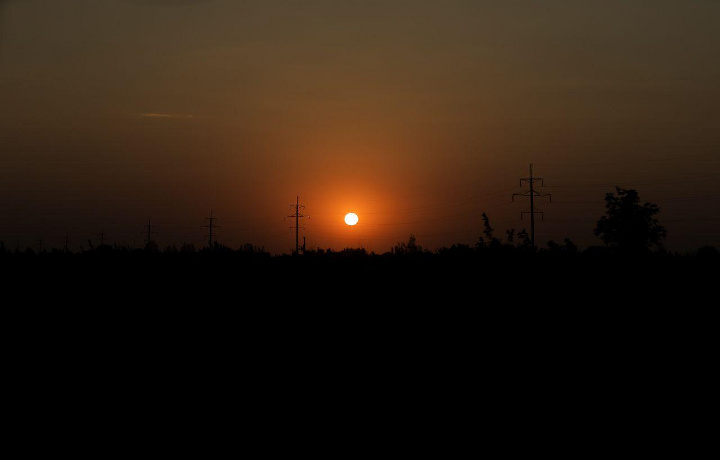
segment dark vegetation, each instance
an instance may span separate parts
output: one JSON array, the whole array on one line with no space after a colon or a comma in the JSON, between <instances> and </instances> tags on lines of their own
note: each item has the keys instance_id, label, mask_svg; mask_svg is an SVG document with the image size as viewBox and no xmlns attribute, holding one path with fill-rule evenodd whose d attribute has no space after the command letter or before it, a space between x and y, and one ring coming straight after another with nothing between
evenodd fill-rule
<instances>
[{"instance_id":1,"label":"dark vegetation","mask_svg":"<svg viewBox=\"0 0 720 460\"><path fill-rule=\"evenodd\" d=\"M169 413L184 410L184 397L197 393L218 407L226 407L222 396L245 390L290 408L314 394L342 394L339 399L389 401L406 394L409 410L425 410L421 402L431 393L463 409L469 395L488 388L504 404L556 404L556 397L591 400L606 408L631 398L633 407L645 400L658 411L659 382L674 382L708 366L716 303L710 295L718 278L719 253L708 246L688 255L663 251L653 208L641 214L614 210L640 206L628 193L608 198L608 218L597 225L604 245L580 250L569 239L533 249L526 231L505 230L502 240L487 215L476 245L457 244L434 251L424 250L412 235L381 255L351 248L340 251L314 249L297 256L274 256L250 244L234 250L220 245L199 250L189 245L161 250L154 243L143 249L101 245L81 253L16 251L0 246L4 322L13 378L39 398L54 389L64 394L91 394L128 404L127 398L155 403L163 395L170 394ZM618 216L631 215L635 224L628 227Z\"/></svg>"},{"instance_id":2,"label":"dark vegetation","mask_svg":"<svg viewBox=\"0 0 720 460\"><path fill-rule=\"evenodd\" d=\"M606 195L607 215L600 217L594 232L604 244L581 250L567 238L561 242L549 241L542 248L533 248L526 230L508 229L500 238L484 212L482 233L474 245L456 244L433 251L424 250L413 235L381 254L369 253L363 249L349 248L339 251L318 248L296 255L272 256L262 248L249 244L235 250L216 243L214 247L197 249L191 245L161 249L153 241L142 249L106 245L93 247L80 253L52 250L43 252L10 250L0 243L0 262L6 287L22 287L35 295L67 296L71 301L92 298L99 304L122 304L134 307L149 301L159 304L195 303L201 306L208 298L239 306L319 304L341 307L351 305L372 308L389 305L406 308L430 305L441 307L480 306L488 308L536 303L530 298L537 296L537 309L545 303L619 305L626 303L651 306L653 297L667 299L682 294L687 300L718 272L720 256L715 248L703 247L691 255L666 252L661 245L667 231L657 221L658 208L653 204L641 202L636 191L619 189Z\"/></svg>"}]
</instances>

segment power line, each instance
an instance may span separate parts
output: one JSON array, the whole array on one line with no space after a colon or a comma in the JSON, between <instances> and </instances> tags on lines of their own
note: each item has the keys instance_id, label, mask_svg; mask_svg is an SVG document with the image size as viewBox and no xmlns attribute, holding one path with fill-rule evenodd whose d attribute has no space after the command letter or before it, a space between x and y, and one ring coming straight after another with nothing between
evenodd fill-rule
<instances>
[{"instance_id":1,"label":"power line","mask_svg":"<svg viewBox=\"0 0 720 460\"><path fill-rule=\"evenodd\" d=\"M486 197L495 196L500 196L508 191L516 189L514 187L510 188L481 194L463 198L450 202L439 203L417 207L384 211L371 212L367 212L363 214L384 214L422 212L437 208L445 208L458 206L468 202L479 201Z\"/></svg>"},{"instance_id":2,"label":"power line","mask_svg":"<svg viewBox=\"0 0 720 460\"><path fill-rule=\"evenodd\" d=\"M303 205L299 205L299 196L296 196L296 205L288 205L295 210L294 214L285 217L295 218L295 225L290 227L291 229L295 229L295 238L296 242L295 249L295 254L298 255L299 253L299 218L310 217L305 215L300 214L300 209L306 207Z\"/></svg>"},{"instance_id":3,"label":"power line","mask_svg":"<svg viewBox=\"0 0 720 460\"><path fill-rule=\"evenodd\" d=\"M547 196L551 198L551 194L542 194L534 190L534 182L540 182L542 187L544 186L544 182L543 178L533 177L533 171L532 164L530 164L530 178L520 178L520 186L522 186L523 182L528 182L530 187L528 192L520 193L512 193L512 199L514 202L514 196L522 196L530 198L530 211L525 211L521 212L521 220L523 214L528 213L530 214L531 222L531 243L533 248L535 248L534 219L535 213L541 214L544 218L544 214L540 211L535 211L534 204L534 198Z\"/></svg>"},{"instance_id":4,"label":"power line","mask_svg":"<svg viewBox=\"0 0 720 460\"><path fill-rule=\"evenodd\" d=\"M213 216L213 211L211 210L209 218L205 218L205 220L209 220L209 224L205 226L202 227L205 228L209 228L208 243L210 248L214 247L213 246L213 228L221 228L218 226L214 225L214 221L218 219L217 218Z\"/></svg>"},{"instance_id":5,"label":"power line","mask_svg":"<svg viewBox=\"0 0 720 460\"><path fill-rule=\"evenodd\" d=\"M153 234L157 234L157 232L152 231L153 225L151 225L151 220L149 219L146 227L147 231L146 243L149 245L152 239L151 240L151 235Z\"/></svg>"},{"instance_id":6,"label":"power line","mask_svg":"<svg viewBox=\"0 0 720 460\"><path fill-rule=\"evenodd\" d=\"M626 186L649 185L697 182L708 182L720 180L720 177L704 175L692 178L674 179L666 179L638 181L619 181L616 183L586 183L568 184L550 185L545 187L560 188L573 188L596 187L607 187Z\"/></svg>"}]
</instances>

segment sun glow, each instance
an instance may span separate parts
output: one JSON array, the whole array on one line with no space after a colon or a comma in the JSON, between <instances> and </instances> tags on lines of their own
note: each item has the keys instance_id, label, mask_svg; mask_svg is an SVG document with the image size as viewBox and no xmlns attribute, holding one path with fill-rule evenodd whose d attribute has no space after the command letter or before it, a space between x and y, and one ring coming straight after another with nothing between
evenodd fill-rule
<instances>
[{"instance_id":1,"label":"sun glow","mask_svg":"<svg viewBox=\"0 0 720 460\"><path fill-rule=\"evenodd\" d=\"M354 213L349 213L345 215L344 220L347 225L352 226L356 225L358 222L358 216Z\"/></svg>"}]
</instances>

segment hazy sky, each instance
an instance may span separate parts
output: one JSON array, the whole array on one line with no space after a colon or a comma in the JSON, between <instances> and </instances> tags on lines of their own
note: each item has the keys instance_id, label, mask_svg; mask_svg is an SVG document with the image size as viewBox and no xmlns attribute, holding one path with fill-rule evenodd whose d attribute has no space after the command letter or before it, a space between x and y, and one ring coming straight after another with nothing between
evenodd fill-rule
<instances>
[{"instance_id":1,"label":"hazy sky","mask_svg":"<svg viewBox=\"0 0 720 460\"><path fill-rule=\"evenodd\" d=\"M249 242L279 254L295 247L288 206L298 194L307 214L304 233L309 247L360 247L383 253L413 233L426 248L462 243L474 244L482 230L481 212L487 212L497 233L530 226L520 215L528 201L509 199L532 162L553 202L541 201L545 221L536 223L537 244L569 237L583 248L600 242L591 233L604 208L603 196L616 185L638 189L641 199L660 205L660 221L669 229L667 248L684 252L706 244L720 246L720 44L720 0L365 1L122 0L0 0L0 240L8 245L60 247L68 234L74 251L106 232L108 241L141 246L144 225L152 218L160 246L190 242L202 246L210 209L218 218L218 239L232 248ZM354 229L343 225L342 216L352 210L361 217Z\"/></svg>"}]
</instances>

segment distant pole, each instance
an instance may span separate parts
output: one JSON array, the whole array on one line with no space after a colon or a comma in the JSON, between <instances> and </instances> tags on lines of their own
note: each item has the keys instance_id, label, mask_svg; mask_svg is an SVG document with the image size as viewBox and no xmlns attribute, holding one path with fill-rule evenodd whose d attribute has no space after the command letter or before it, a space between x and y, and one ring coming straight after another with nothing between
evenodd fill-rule
<instances>
[{"instance_id":1,"label":"distant pole","mask_svg":"<svg viewBox=\"0 0 720 460\"><path fill-rule=\"evenodd\" d=\"M205 218L205 220L209 221L209 224L202 227L210 229L209 230L208 239L209 246L212 250L213 244L213 228L220 228L219 226L215 225L214 226L214 221L218 219L217 218L213 216L213 211L211 210L209 218Z\"/></svg>"},{"instance_id":2,"label":"distant pole","mask_svg":"<svg viewBox=\"0 0 720 460\"><path fill-rule=\"evenodd\" d=\"M69 252L69 236L67 233L65 236L65 241L64 250L66 253Z\"/></svg>"},{"instance_id":3,"label":"distant pole","mask_svg":"<svg viewBox=\"0 0 720 460\"><path fill-rule=\"evenodd\" d=\"M535 248L534 218L535 211L534 210L534 198L533 177L532 164L530 164L530 175L529 179L530 195L530 205L531 209L530 213L531 225L531 243L533 248Z\"/></svg>"},{"instance_id":4,"label":"distant pole","mask_svg":"<svg viewBox=\"0 0 720 460\"><path fill-rule=\"evenodd\" d=\"M99 245L103 246L104 244L104 236L105 234L103 230L101 230L100 238L100 242L101 244Z\"/></svg>"},{"instance_id":5,"label":"distant pole","mask_svg":"<svg viewBox=\"0 0 720 460\"><path fill-rule=\"evenodd\" d=\"M146 229L147 227L147 238L146 242L148 245L151 241L151 236L152 234L156 234L158 232L153 232L152 229L151 221L149 218L148 223Z\"/></svg>"},{"instance_id":6,"label":"distant pole","mask_svg":"<svg viewBox=\"0 0 720 460\"><path fill-rule=\"evenodd\" d=\"M523 214L530 214L531 226L530 238L533 249L535 249L535 227L534 214L541 214L541 218L545 219L542 211L535 211L534 200L535 197L542 197L547 196L551 199L551 194L543 194L536 191L534 187L534 182L540 182L542 187L544 186L544 182L543 178L538 178L533 176L533 165L530 163L530 178L520 178L520 186L522 186L523 182L529 182L529 191L522 193L512 193L512 199L514 203L514 196L530 197L530 211L525 211L521 212L521 220Z\"/></svg>"},{"instance_id":7,"label":"distant pole","mask_svg":"<svg viewBox=\"0 0 720 460\"><path fill-rule=\"evenodd\" d=\"M299 252L299 243L298 239L299 231L299 214L297 211L295 214L296 222L295 221L296 238L296 254L300 253ZM296 196L296 209L300 208L299 207L299 196Z\"/></svg>"},{"instance_id":8,"label":"distant pole","mask_svg":"<svg viewBox=\"0 0 720 460\"><path fill-rule=\"evenodd\" d=\"M299 244L299 229L300 227L299 222L300 218L310 217L299 213L301 209L306 207L303 205L299 205L299 195L296 198L296 204L290 205L291 209L294 208L294 214L285 217L295 218L295 225L291 229L295 228L295 238L296 242L295 249L294 253L298 256L300 247Z\"/></svg>"}]
</instances>

